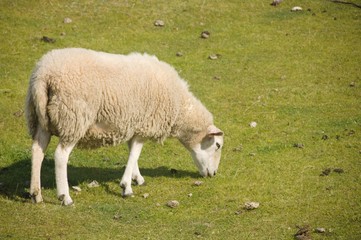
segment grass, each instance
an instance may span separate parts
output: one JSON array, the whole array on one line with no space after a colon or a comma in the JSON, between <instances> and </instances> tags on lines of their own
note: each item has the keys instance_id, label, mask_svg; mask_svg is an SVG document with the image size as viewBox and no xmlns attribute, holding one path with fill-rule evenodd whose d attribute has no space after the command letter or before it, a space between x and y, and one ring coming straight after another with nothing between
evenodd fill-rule
<instances>
[{"instance_id":1,"label":"grass","mask_svg":"<svg viewBox=\"0 0 361 240\"><path fill-rule=\"evenodd\" d=\"M2 0L0 6L0 153L0 239L257 239L293 239L298 226L322 227L327 230L325 234L310 233L313 239L361 239L361 101L361 51L361 10L351 5L337 4L327 1L285 1L275 8L266 1L94 1L38 1ZM37 60L50 49L66 47L81 47L116 53L148 52L173 65L190 84L192 91L214 114L216 124L225 132L225 145L219 172L215 178L203 179L199 177L189 155L176 140L167 140L163 146L150 142L146 144L140 159L140 168L147 182L146 186L134 187L135 198L122 199L118 184L126 163L127 151L125 146L92 150L74 149L69 166L69 184L81 186L82 193L71 192L76 207L61 207L56 197L53 156L56 140L52 140L42 171L44 204L32 205L27 196L30 174L30 153L31 143L22 113L29 75ZM246 201L260 201L260 207L252 212L241 209ZM319 176L327 168L343 168L343 173L332 172L327 176ZM166 202L174 199L181 203L175 210L165 206ZM53 44L39 41L42 35L57 39ZM152 25L156 19L165 20L165 27L159 28ZM95 179L101 184L99 188L88 188L87 184ZM212 33L209 39L201 39L200 34L204 29ZM290 12L291 7L300 5L305 11ZM220 54L219 60L208 60L209 54ZM255 129L248 126L251 120L259 123ZM202 180L204 185L193 187L195 180ZM70 17L74 22L63 24L64 17ZM296 148L293 144L303 144L304 148ZM176 52L183 52L183 57L176 57ZM147 199L141 197L145 192L150 194ZM170 168L179 170L174 175Z\"/></svg>"}]
</instances>

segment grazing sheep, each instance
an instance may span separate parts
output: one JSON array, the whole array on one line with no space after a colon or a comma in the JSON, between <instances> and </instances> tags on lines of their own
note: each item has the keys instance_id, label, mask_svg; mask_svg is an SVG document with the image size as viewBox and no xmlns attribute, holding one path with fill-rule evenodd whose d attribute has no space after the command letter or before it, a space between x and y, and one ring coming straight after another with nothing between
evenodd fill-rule
<instances>
[{"instance_id":1,"label":"grazing sheep","mask_svg":"<svg viewBox=\"0 0 361 240\"><path fill-rule=\"evenodd\" d=\"M31 76L26 102L26 114L29 131L33 139L32 152L32 168L30 193L34 202L42 202L40 178L40 170L45 151L52 135L59 136L59 143L55 151L55 168L57 191L57 195L64 205L69 205L73 203L69 193L67 174L67 164L69 155L76 144L85 147L95 147L105 145L114 145L127 141L130 151L127 165L120 184L123 190L121 195L128 196L133 194L131 186L132 179L140 185L144 183L144 179L141 175L137 163L145 139L152 139L162 142L168 137L176 137L190 152L202 176L212 176L216 174L220 160L223 141L223 132L214 126L212 116L202 104L189 91L186 82L180 78L176 71L172 67L152 56L135 53L126 56L106 53L83 49L71 48L49 51L37 64Z\"/></svg>"}]
</instances>

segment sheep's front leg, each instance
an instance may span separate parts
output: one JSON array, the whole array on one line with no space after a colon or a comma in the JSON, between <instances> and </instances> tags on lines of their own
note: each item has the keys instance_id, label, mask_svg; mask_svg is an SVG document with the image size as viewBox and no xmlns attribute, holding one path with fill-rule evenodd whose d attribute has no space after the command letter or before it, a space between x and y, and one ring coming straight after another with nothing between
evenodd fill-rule
<instances>
[{"instance_id":1,"label":"sheep's front leg","mask_svg":"<svg viewBox=\"0 0 361 240\"><path fill-rule=\"evenodd\" d=\"M39 203L43 201L41 193L41 176L40 178L41 171L41 167L45 152L50 140L50 133L49 133L44 130L43 130L39 125L35 136L33 141L32 150L32 167L31 174L30 195L34 203Z\"/></svg>"},{"instance_id":2,"label":"sheep's front leg","mask_svg":"<svg viewBox=\"0 0 361 240\"><path fill-rule=\"evenodd\" d=\"M67 165L69 156L75 144L64 146L63 144L59 143L55 151L55 172L56 178L57 194L58 198L62 201L62 204L66 206L69 205L73 204L73 202L71 198L69 193L69 189L67 173Z\"/></svg>"},{"instance_id":3,"label":"sheep's front leg","mask_svg":"<svg viewBox=\"0 0 361 240\"><path fill-rule=\"evenodd\" d=\"M125 197L133 195L131 185L133 174L139 172L137 162L139 158L143 146L143 142L142 138L134 137L130 140L129 145L130 151L128 160L126 168L121 181L120 185L123 190L122 192L122 196ZM144 183L144 178L143 181Z\"/></svg>"}]
</instances>

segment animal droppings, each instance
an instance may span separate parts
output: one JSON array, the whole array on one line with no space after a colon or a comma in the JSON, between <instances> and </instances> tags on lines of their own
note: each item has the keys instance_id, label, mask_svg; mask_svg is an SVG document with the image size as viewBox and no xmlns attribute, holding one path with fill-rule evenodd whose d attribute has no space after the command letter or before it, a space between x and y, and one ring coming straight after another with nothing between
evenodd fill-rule
<instances>
[{"instance_id":1,"label":"animal droppings","mask_svg":"<svg viewBox=\"0 0 361 240\"><path fill-rule=\"evenodd\" d=\"M191 193L190 193L186 196L191 197L194 195Z\"/></svg>"},{"instance_id":2,"label":"animal droppings","mask_svg":"<svg viewBox=\"0 0 361 240\"><path fill-rule=\"evenodd\" d=\"M167 203L166 205L171 208L175 208L179 206L179 202L175 200L172 200L168 202Z\"/></svg>"},{"instance_id":3,"label":"animal droppings","mask_svg":"<svg viewBox=\"0 0 361 240\"><path fill-rule=\"evenodd\" d=\"M149 193L144 193L143 196L144 199L147 199L149 197Z\"/></svg>"},{"instance_id":4,"label":"animal droppings","mask_svg":"<svg viewBox=\"0 0 361 240\"><path fill-rule=\"evenodd\" d=\"M290 10L293 12L302 11L303 9L301 7L297 6L294 7Z\"/></svg>"},{"instance_id":5,"label":"animal droppings","mask_svg":"<svg viewBox=\"0 0 361 240\"><path fill-rule=\"evenodd\" d=\"M44 35L41 39L41 41L48 43L55 43L56 40L52 38L45 36Z\"/></svg>"},{"instance_id":6,"label":"animal droppings","mask_svg":"<svg viewBox=\"0 0 361 240\"><path fill-rule=\"evenodd\" d=\"M297 225L298 230L295 235L294 235L296 239L303 240L308 240L312 239L310 237L310 227L307 225L302 227L298 226Z\"/></svg>"},{"instance_id":7,"label":"animal droppings","mask_svg":"<svg viewBox=\"0 0 361 240\"><path fill-rule=\"evenodd\" d=\"M164 21L160 20L156 20L154 23L154 26L160 27L164 27L165 25Z\"/></svg>"},{"instance_id":8,"label":"animal droppings","mask_svg":"<svg viewBox=\"0 0 361 240\"><path fill-rule=\"evenodd\" d=\"M77 186L72 186L72 189L77 192L81 192L81 188Z\"/></svg>"},{"instance_id":9,"label":"animal droppings","mask_svg":"<svg viewBox=\"0 0 361 240\"><path fill-rule=\"evenodd\" d=\"M341 168L335 168L333 171L340 174L345 172L344 171L342 168Z\"/></svg>"},{"instance_id":10,"label":"animal droppings","mask_svg":"<svg viewBox=\"0 0 361 240\"><path fill-rule=\"evenodd\" d=\"M248 210L253 210L259 208L260 204L259 202L246 202L244 206L245 209Z\"/></svg>"},{"instance_id":11,"label":"animal droppings","mask_svg":"<svg viewBox=\"0 0 361 240\"><path fill-rule=\"evenodd\" d=\"M71 19L67 17L65 18L64 18L63 22L66 24L68 24L72 22L72 19Z\"/></svg>"},{"instance_id":12,"label":"animal droppings","mask_svg":"<svg viewBox=\"0 0 361 240\"><path fill-rule=\"evenodd\" d=\"M98 182L95 180L94 180L86 186L90 187L89 188L99 187L100 186Z\"/></svg>"},{"instance_id":13,"label":"animal droppings","mask_svg":"<svg viewBox=\"0 0 361 240\"><path fill-rule=\"evenodd\" d=\"M327 168L325 169L324 169L320 175L321 176L328 176L331 172L331 168Z\"/></svg>"},{"instance_id":14,"label":"animal droppings","mask_svg":"<svg viewBox=\"0 0 361 240\"><path fill-rule=\"evenodd\" d=\"M178 57L182 57L183 55L183 53L179 52L177 52L176 55Z\"/></svg>"}]
</instances>

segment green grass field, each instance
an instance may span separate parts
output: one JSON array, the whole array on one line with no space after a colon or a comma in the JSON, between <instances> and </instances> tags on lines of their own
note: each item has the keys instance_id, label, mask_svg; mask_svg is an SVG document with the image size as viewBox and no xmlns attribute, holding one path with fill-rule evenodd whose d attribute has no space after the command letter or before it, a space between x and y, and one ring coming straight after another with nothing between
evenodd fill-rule
<instances>
[{"instance_id":1,"label":"green grass field","mask_svg":"<svg viewBox=\"0 0 361 240\"><path fill-rule=\"evenodd\" d=\"M313 239L361 239L361 9L351 4L334 3L326 0L286 0L276 7L270 5L271 0L237 1L212 0L178 1L122 0L118 1L2 0L0 6L0 239L253 239L293 239L299 227L309 226L308 236ZM37 60L50 49L80 47L115 53L147 52L172 65L189 84L192 91L214 115L216 125L225 132L225 144L218 174L215 178L201 178L188 153L177 140L169 139L162 146L152 142L146 143L139 161L140 169L147 182L147 186L133 186L134 198L121 198L119 183L126 163L128 151L126 145L92 150L75 149L71 155L68 169L70 186L81 186L82 192L71 191L75 207L62 207L56 196L53 154L58 139L53 138L42 167L43 204L32 204L28 196L31 160L31 140L27 133L23 111L29 76ZM249 201L260 202L260 207L251 211L244 210L244 204ZM172 209L165 205L170 200L180 201L179 207ZM86 185L96 179L101 186L92 189ZM211 34L208 39L201 39L200 34L207 29ZM165 21L165 27L153 26L156 19ZM303 12L290 12L293 6L302 6ZM54 43L40 41L43 36L55 39ZM325 233L315 233L314 228L325 228ZM218 59L212 61L208 57L212 54L218 54ZM204 181L200 187L192 184L197 180ZM248 126L251 121L257 122L255 129ZM71 18L71 23L63 23L66 17ZM346 0L360 5L360 0ZM184 56L175 56L180 51Z\"/></svg>"}]
</instances>

